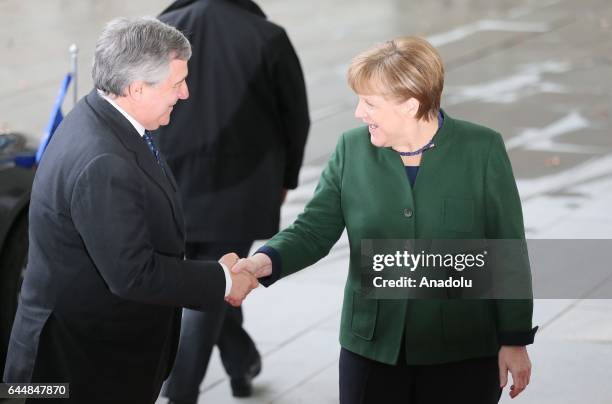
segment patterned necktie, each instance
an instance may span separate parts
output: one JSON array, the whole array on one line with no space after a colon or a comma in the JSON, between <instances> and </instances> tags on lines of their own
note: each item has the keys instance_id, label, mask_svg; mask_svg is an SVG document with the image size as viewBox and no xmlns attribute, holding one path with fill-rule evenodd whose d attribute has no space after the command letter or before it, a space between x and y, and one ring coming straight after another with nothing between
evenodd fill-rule
<instances>
[{"instance_id":1,"label":"patterned necktie","mask_svg":"<svg viewBox=\"0 0 612 404\"><path fill-rule=\"evenodd\" d=\"M153 154L157 162L165 173L165 169L162 161L160 157L160 153L155 144L150 132L149 131L145 131L143 135L143 138L146 142L150 150Z\"/></svg>"}]
</instances>

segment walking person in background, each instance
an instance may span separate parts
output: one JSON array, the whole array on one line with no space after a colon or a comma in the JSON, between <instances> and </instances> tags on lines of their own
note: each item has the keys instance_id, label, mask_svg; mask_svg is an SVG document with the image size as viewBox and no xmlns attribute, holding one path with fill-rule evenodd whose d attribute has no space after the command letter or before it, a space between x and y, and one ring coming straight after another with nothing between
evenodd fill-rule
<instances>
[{"instance_id":1,"label":"walking person in background","mask_svg":"<svg viewBox=\"0 0 612 404\"><path fill-rule=\"evenodd\" d=\"M510 372L513 380L509 395L514 398L529 385L531 366L526 346L532 343L537 327L532 329L533 300L529 297L514 300L472 299L384 299L368 298L361 281L362 240L507 239L525 240L520 199L502 137L489 128L451 117L440 106L444 80L444 67L439 53L425 40L414 36L384 42L355 57L349 67L348 82L359 98L355 114L365 125L344 133L322 174L314 196L293 224L275 236L252 257L239 261L234 270L250 270L265 286L315 263L326 256L346 228L350 245L349 272L345 289L340 331L340 404L427 404L450 403L497 404Z\"/></svg>"},{"instance_id":2,"label":"walking person in background","mask_svg":"<svg viewBox=\"0 0 612 404\"><path fill-rule=\"evenodd\" d=\"M296 188L309 126L309 118L305 86L299 60L284 29L267 20L260 8L251 0L179 0L170 5L158 18L183 32L192 43L193 55L188 64L190 73L187 81L190 91L190 99L175 106L172 123L160 130L160 147L176 177L185 213L187 233L187 259L217 259L228 251L235 251L241 256L247 256L254 240L269 238L278 231L280 208L288 190ZM261 371L261 358L252 339L242 326L243 318L241 309L227 305L223 312L201 312L184 309L180 344L175 365L162 393L176 403L195 403L207 369L213 346L217 344L225 370L230 377L233 396L248 397L252 391L251 379Z\"/></svg>"}]
</instances>

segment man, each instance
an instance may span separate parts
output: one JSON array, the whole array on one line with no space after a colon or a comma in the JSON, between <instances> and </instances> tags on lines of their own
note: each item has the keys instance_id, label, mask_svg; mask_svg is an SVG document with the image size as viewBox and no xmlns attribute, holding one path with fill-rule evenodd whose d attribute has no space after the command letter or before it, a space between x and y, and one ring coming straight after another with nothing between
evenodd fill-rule
<instances>
[{"instance_id":1,"label":"man","mask_svg":"<svg viewBox=\"0 0 612 404\"><path fill-rule=\"evenodd\" d=\"M185 33L193 45L193 55L189 63L190 75L187 80L191 91L190 100L175 107L172 124L161 130L160 147L177 178L186 216L188 258L218 259L224 251L235 251L241 256L247 255L254 240L269 238L278 231L280 207L288 189L296 188L310 122L305 87L299 60L284 29L268 21L259 7L250 0L178 0L160 15L160 19ZM241 309L228 307L226 314L184 310L180 345L176 363L164 391L172 401L190 403L197 400L200 385L206 371L213 346L218 346L223 364L230 377L234 397L251 395L251 378L260 371L260 357L251 338L243 328Z\"/></svg>"},{"instance_id":2,"label":"man","mask_svg":"<svg viewBox=\"0 0 612 404\"><path fill-rule=\"evenodd\" d=\"M174 104L187 98L187 61L191 54L189 42L179 31L154 19L116 19L107 25L96 46L92 75L96 88L78 103L62 123L47 149L36 174L30 205L30 247L28 264L10 342L4 380L13 383L19 382L70 383L70 399L57 402L90 403L105 402L139 404L155 402L163 381L170 371L176 351L180 326L180 306L215 311L224 306L224 298L240 301L257 283L248 274L228 277L227 270L237 258L235 254L224 255L220 263L184 260L184 239L183 216L171 171L157 150L148 132L168 123Z\"/></svg>"}]
</instances>

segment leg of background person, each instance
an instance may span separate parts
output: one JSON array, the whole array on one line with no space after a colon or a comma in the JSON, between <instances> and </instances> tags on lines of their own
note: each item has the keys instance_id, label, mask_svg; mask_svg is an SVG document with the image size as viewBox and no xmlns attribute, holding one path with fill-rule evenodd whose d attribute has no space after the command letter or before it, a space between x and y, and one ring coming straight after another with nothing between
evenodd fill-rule
<instances>
[{"instance_id":1,"label":"leg of background person","mask_svg":"<svg viewBox=\"0 0 612 404\"><path fill-rule=\"evenodd\" d=\"M467 360L437 365L417 366L416 383L416 404L445 403L493 404L498 403L502 391L499 386L498 357L488 357Z\"/></svg>"},{"instance_id":2,"label":"leg of background person","mask_svg":"<svg viewBox=\"0 0 612 404\"><path fill-rule=\"evenodd\" d=\"M225 305L220 312L214 313L196 311L187 309L183 310L179 345L173 369L164 386L163 395L167 397L174 402L187 404L196 403L199 393L199 388L207 369L213 347L218 338L225 311Z\"/></svg>"},{"instance_id":3,"label":"leg of background person","mask_svg":"<svg viewBox=\"0 0 612 404\"><path fill-rule=\"evenodd\" d=\"M217 343L223 364L228 375L233 378L241 377L250 372L252 366L260 362L260 356L257 350L254 342L242 326L243 320L242 308L229 306L227 309L223 325Z\"/></svg>"},{"instance_id":4,"label":"leg of background person","mask_svg":"<svg viewBox=\"0 0 612 404\"><path fill-rule=\"evenodd\" d=\"M226 310L228 306L224 305L219 312L203 312L187 309L183 310L179 345L173 369L164 386L163 395L169 398L172 402L188 404L196 403L199 393L199 388L206 373L212 350L218 339L224 320ZM211 250L216 254L217 250L216 245L212 246L208 243L187 243L186 254L187 259L219 259L210 256Z\"/></svg>"},{"instance_id":5,"label":"leg of background person","mask_svg":"<svg viewBox=\"0 0 612 404\"><path fill-rule=\"evenodd\" d=\"M236 396L249 396L251 393L251 379L257 375L261 369L261 360L260 355L256 348L255 343L243 327L243 313L240 307L233 307L228 305L224 320L217 343L224 368L231 379L232 392ZM228 251L234 251L241 257L247 257L253 241L233 243Z\"/></svg>"},{"instance_id":6,"label":"leg of background person","mask_svg":"<svg viewBox=\"0 0 612 404\"><path fill-rule=\"evenodd\" d=\"M163 395L169 398L174 402L190 404L196 402L199 392L199 387L205 375L214 345L218 345L222 356L225 369L230 377L243 377L244 368L248 370L254 361L259 362L259 355L251 338L242 327L242 312L229 305L225 305L223 310L215 313L209 312L201 312L184 309L179 347L173 370L164 387ZM186 257L190 259L217 260L226 253L235 252L241 257L247 256L253 241L246 242L223 242L187 243ZM249 356L245 354L255 351L255 355Z\"/></svg>"}]
</instances>

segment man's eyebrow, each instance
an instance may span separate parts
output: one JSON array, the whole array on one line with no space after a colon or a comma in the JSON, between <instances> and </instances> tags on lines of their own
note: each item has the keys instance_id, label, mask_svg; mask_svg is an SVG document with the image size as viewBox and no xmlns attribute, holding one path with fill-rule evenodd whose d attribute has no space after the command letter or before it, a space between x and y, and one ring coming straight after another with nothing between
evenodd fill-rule
<instances>
[{"instance_id":1,"label":"man's eyebrow","mask_svg":"<svg viewBox=\"0 0 612 404\"><path fill-rule=\"evenodd\" d=\"M182 79L174 83L174 84L178 84L186 80L187 76L186 74Z\"/></svg>"}]
</instances>

